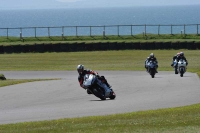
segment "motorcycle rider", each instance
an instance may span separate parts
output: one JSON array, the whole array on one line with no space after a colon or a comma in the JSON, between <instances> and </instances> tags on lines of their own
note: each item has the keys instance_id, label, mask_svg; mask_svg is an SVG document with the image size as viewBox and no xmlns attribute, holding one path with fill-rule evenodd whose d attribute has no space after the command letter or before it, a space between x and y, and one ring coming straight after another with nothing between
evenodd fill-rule
<instances>
[{"instance_id":1,"label":"motorcycle rider","mask_svg":"<svg viewBox=\"0 0 200 133\"><path fill-rule=\"evenodd\" d=\"M172 66L174 65L174 62L180 55L179 51L177 54L173 56L171 67Z\"/></svg>"},{"instance_id":2,"label":"motorcycle rider","mask_svg":"<svg viewBox=\"0 0 200 133\"><path fill-rule=\"evenodd\" d=\"M147 57L147 59L145 61L145 68L147 69L149 67L146 66L146 62L153 61L157 62L155 63L158 64L158 62L155 56L154 57L154 53L151 53L149 57ZM159 73L157 71L158 65L156 65L156 73Z\"/></svg>"},{"instance_id":3,"label":"motorcycle rider","mask_svg":"<svg viewBox=\"0 0 200 133\"><path fill-rule=\"evenodd\" d=\"M179 62L180 59L182 59L186 61L186 65L188 65L188 62L186 58L185 57L183 52L180 52L178 57L177 55L176 61L177 59L177 62ZM177 67L178 67L178 63L177 64L175 66L175 74L178 74Z\"/></svg>"},{"instance_id":4,"label":"motorcycle rider","mask_svg":"<svg viewBox=\"0 0 200 133\"><path fill-rule=\"evenodd\" d=\"M183 52L180 52L180 56L177 57L177 62L181 59L185 60L186 61L186 65L188 65L188 62L186 58L185 57Z\"/></svg>"},{"instance_id":5,"label":"motorcycle rider","mask_svg":"<svg viewBox=\"0 0 200 133\"><path fill-rule=\"evenodd\" d=\"M105 83L110 89L111 87L108 83L104 76L99 76L98 72L96 72L92 70L86 70L84 69L84 65L81 64L77 66L77 70L79 74L78 79L79 82L81 87L85 89L83 85L84 75L87 74L92 74L97 76L99 80L100 79L103 83ZM93 94L91 92L87 90L88 95L89 94Z\"/></svg>"}]
</instances>

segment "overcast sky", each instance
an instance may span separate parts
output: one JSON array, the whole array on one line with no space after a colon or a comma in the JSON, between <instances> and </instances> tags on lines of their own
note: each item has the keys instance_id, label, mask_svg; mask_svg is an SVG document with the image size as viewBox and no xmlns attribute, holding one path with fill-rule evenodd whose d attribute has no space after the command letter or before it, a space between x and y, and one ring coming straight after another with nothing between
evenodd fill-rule
<instances>
[{"instance_id":1,"label":"overcast sky","mask_svg":"<svg viewBox=\"0 0 200 133\"><path fill-rule=\"evenodd\" d=\"M38 9L57 8L86 8L105 7L125 7L144 6L163 6L182 5L200 5L200 0L0 0L0 9Z\"/></svg>"}]
</instances>

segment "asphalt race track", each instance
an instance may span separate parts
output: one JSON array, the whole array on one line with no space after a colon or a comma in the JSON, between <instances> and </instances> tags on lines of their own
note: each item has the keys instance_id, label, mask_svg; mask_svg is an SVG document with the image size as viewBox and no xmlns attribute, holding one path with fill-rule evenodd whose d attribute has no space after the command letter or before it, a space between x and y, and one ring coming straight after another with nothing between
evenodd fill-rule
<instances>
[{"instance_id":1,"label":"asphalt race track","mask_svg":"<svg viewBox=\"0 0 200 133\"><path fill-rule=\"evenodd\" d=\"M104 75L112 86L113 89L117 95L115 100L109 100L102 101L93 95L88 95L84 89L80 88L77 79L78 75L76 71L36 71L32 72L22 71L18 72L12 71L0 71L0 73L3 73L7 79L23 79L46 78L61 78L61 80L42 81L26 83L8 86L0 88L0 124L23 122L32 121L49 120L63 118L81 117L86 116L101 115L105 115L118 113L131 112L154 109L173 107L175 107L200 103L200 81L197 74L186 72L183 77L174 74L174 72L159 72L153 79L147 72L123 71L98 71L100 75Z\"/></svg>"}]
</instances>

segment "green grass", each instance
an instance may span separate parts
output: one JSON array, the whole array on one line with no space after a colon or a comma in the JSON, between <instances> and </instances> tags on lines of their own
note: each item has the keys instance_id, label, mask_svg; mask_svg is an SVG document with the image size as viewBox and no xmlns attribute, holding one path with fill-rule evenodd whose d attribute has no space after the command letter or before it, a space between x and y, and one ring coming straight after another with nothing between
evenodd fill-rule
<instances>
[{"instance_id":1,"label":"green grass","mask_svg":"<svg viewBox=\"0 0 200 133\"><path fill-rule=\"evenodd\" d=\"M25 44L44 43L55 43L62 42L71 41L82 42L80 41L86 42L93 41L91 42L98 41L102 41L100 42L107 41L142 41L146 40L151 41L200 41L200 36L195 34L187 34L183 35L179 34L159 34L161 35L153 34L146 34L145 36L142 34L139 34L131 36L129 35L119 35L121 36L115 35L108 35L104 37L102 36L66 36L63 38L59 36L43 37L24 37L22 40L18 37L0 37L0 45L17 44Z\"/></svg>"},{"instance_id":2,"label":"green grass","mask_svg":"<svg viewBox=\"0 0 200 133\"><path fill-rule=\"evenodd\" d=\"M57 79L9 79L5 80L0 80L0 87L12 85L24 83L29 82L41 81L50 80L59 80Z\"/></svg>"},{"instance_id":3,"label":"green grass","mask_svg":"<svg viewBox=\"0 0 200 133\"><path fill-rule=\"evenodd\" d=\"M133 133L137 132L144 133L197 133L200 131L200 104L196 104L189 106L181 107L165 109L154 110L134 112L130 113L121 114L117 114L105 116L96 116L77 118L72 118L55 120L49 121L31 122L27 122L14 124L0 125L0 132L3 133L28 133L26 132L33 133L64 133L68 132L79 133L91 133L89 132L96 133Z\"/></svg>"},{"instance_id":4,"label":"green grass","mask_svg":"<svg viewBox=\"0 0 200 133\"><path fill-rule=\"evenodd\" d=\"M129 113L104 116L99 116L76 118L54 120L52 121L28 122L22 123L0 125L0 133L41 133L60 133L71 132L78 133L91 132L102 133L113 132L118 133L133 132L150 133L148 132L157 133L163 132L164 133L198 133L200 130L200 104L199 104L189 106L173 108L146 111L142 111ZM144 71L144 61L149 54L153 51L159 62L159 71L173 71L170 65L173 55L180 51L184 51L189 63L187 71L197 73L200 77L200 50L124 50L120 51L105 51L83 52L54 53L40 53L2 54L0 57L0 71L9 70L21 71L30 70L53 70L57 71L64 70L76 70L76 66L81 63L86 67L97 71L100 70L124 71L128 70L135 71Z\"/></svg>"},{"instance_id":5,"label":"green grass","mask_svg":"<svg viewBox=\"0 0 200 133\"><path fill-rule=\"evenodd\" d=\"M172 67L170 66L172 58L177 52L183 51L189 63L187 71L198 73L200 76L200 59L199 61L200 54L200 50L181 50L131 50L109 51L103 51L83 52L49 53L32 53L10 54L2 54L0 57L0 70L3 71L9 70L8 71L14 70L15 71L32 71L45 70L43 71L52 70L58 71L61 70L76 70L76 66L79 64L84 64L86 68L97 70L108 70L119 71L117 70L123 71L130 70L135 71L139 70L140 71L144 71L144 62L147 57L152 51L158 59L159 65L158 71L173 71Z\"/></svg>"}]
</instances>

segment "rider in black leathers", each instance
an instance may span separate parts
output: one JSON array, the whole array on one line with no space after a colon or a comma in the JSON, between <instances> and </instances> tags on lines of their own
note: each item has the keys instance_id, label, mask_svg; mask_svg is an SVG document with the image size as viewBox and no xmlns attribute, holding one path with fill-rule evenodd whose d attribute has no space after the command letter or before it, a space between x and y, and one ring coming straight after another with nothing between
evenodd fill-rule
<instances>
[{"instance_id":1,"label":"rider in black leathers","mask_svg":"<svg viewBox=\"0 0 200 133\"><path fill-rule=\"evenodd\" d=\"M177 58L178 57L180 56L180 53L177 53L177 54L173 56L172 61L171 67L172 66L174 65L174 62Z\"/></svg>"},{"instance_id":2,"label":"rider in black leathers","mask_svg":"<svg viewBox=\"0 0 200 133\"><path fill-rule=\"evenodd\" d=\"M187 61L186 57L185 57L183 52L180 52L180 56L177 57L177 62L181 59L185 60L186 61L186 65L188 65L188 61Z\"/></svg>"},{"instance_id":3,"label":"rider in black leathers","mask_svg":"<svg viewBox=\"0 0 200 133\"><path fill-rule=\"evenodd\" d=\"M81 65L81 64L77 66L77 70L79 74L78 79L80 86L85 89L83 85L84 75L87 74L91 74L95 75L104 83L110 88L112 87L108 84L108 83L104 76L98 76L100 75L96 72L92 70L86 70L84 69L84 65ZM87 90L87 93L90 94L91 94L91 92Z\"/></svg>"}]
</instances>

